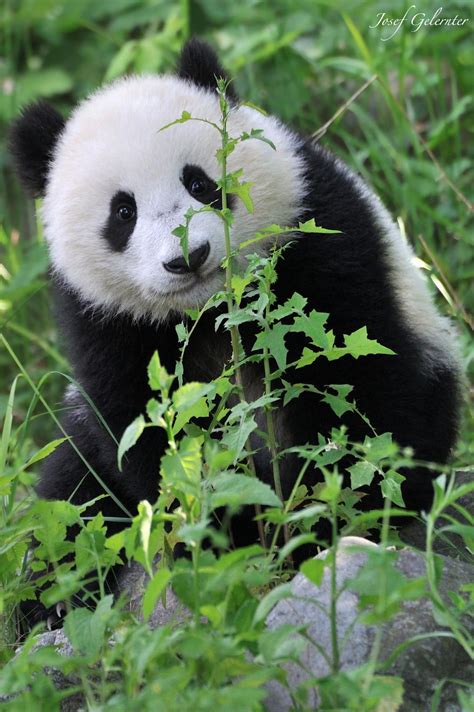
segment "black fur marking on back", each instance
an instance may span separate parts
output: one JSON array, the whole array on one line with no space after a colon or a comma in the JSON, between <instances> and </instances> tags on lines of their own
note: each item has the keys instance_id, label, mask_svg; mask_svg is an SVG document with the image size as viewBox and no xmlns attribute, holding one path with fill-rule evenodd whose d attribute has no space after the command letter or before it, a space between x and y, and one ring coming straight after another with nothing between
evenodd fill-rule
<instances>
[{"instance_id":1,"label":"black fur marking on back","mask_svg":"<svg viewBox=\"0 0 474 712\"><path fill-rule=\"evenodd\" d=\"M65 125L64 119L54 108L44 101L40 101L26 107L19 118L12 124L9 137L9 149L18 175L25 189L34 197L40 197L44 195L50 163L52 159L54 148Z\"/></svg>"},{"instance_id":2,"label":"black fur marking on back","mask_svg":"<svg viewBox=\"0 0 474 712\"><path fill-rule=\"evenodd\" d=\"M193 37L183 46L177 69L177 74L180 78L189 80L198 86L215 92L217 88L216 77L227 79L227 74L221 65L216 54L210 45ZM226 93L227 98L235 102L239 101L238 96L233 87L233 83L230 83L227 88Z\"/></svg>"},{"instance_id":3,"label":"black fur marking on back","mask_svg":"<svg viewBox=\"0 0 474 712\"><path fill-rule=\"evenodd\" d=\"M137 216L137 208L135 199L133 195L123 191L118 191L111 200L109 216L102 230L102 235L107 241L114 252L121 252L125 250L136 226ZM134 212L134 218L126 222L120 221L117 216L117 210L124 204L130 206Z\"/></svg>"}]
</instances>

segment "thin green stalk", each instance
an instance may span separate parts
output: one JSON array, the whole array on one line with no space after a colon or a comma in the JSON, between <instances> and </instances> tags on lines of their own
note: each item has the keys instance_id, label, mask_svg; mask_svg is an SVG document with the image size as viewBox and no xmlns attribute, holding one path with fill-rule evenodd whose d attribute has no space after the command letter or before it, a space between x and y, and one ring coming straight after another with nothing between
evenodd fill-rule
<instances>
[{"instance_id":1,"label":"thin green stalk","mask_svg":"<svg viewBox=\"0 0 474 712\"><path fill-rule=\"evenodd\" d=\"M337 625L337 559L338 541L337 518L337 511L336 513L337 504L334 498L331 503L332 544L331 554L330 581L330 620L331 636L332 658L332 672L335 674L339 672L340 662Z\"/></svg>"},{"instance_id":2,"label":"thin green stalk","mask_svg":"<svg viewBox=\"0 0 474 712\"><path fill-rule=\"evenodd\" d=\"M269 401L264 407L266 418L268 438L268 444L271 456L272 469L275 488L276 493L283 504L284 500L282 490L278 454L274 424L272 407ZM265 346L263 352L265 395L269 398L271 394L271 387L272 381L268 346ZM283 527L285 545L290 539L288 524L284 522ZM266 316L265 323L265 332L268 333L269 329L268 325L269 307L268 302L265 311ZM267 283L267 290L270 288Z\"/></svg>"},{"instance_id":3,"label":"thin green stalk","mask_svg":"<svg viewBox=\"0 0 474 712\"><path fill-rule=\"evenodd\" d=\"M434 507L427 518L426 525L426 574L432 599L436 607L443 611L444 616L456 639L466 652L471 660L474 659L474 655L471 641L466 638L462 631L458 622L453 616L444 602L439 593L436 583L436 564L433 551L433 544L436 520L440 517L445 506L449 503L445 500L439 505ZM452 482L448 488L447 494L449 495L452 490Z\"/></svg>"},{"instance_id":4,"label":"thin green stalk","mask_svg":"<svg viewBox=\"0 0 474 712\"><path fill-rule=\"evenodd\" d=\"M221 134L222 156L221 172L222 188L221 192L222 198L222 211L225 215L228 206L227 201L226 179L227 173L227 158L226 151L229 137L227 130L228 106L225 97L222 106L222 125ZM225 286L227 306L229 315L234 313L234 303L232 289L232 271L231 256L232 250L230 236L230 229L228 221L224 218L224 233L226 253L226 279ZM236 382L242 396L242 381L239 362L240 351L239 334L236 324L230 327L232 347L232 352Z\"/></svg>"},{"instance_id":5,"label":"thin green stalk","mask_svg":"<svg viewBox=\"0 0 474 712\"><path fill-rule=\"evenodd\" d=\"M364 695L368 693L373 678L375 674L379 656L383 632L383 627L380 623L376 628L373 645L369 657L367 674L364 679L363 687ZM391 504L390 498L385 498L384 501L380 546L385 549L388 540ZM386 592L386 577L384 576L381 582L382 591L377 604L376 608L385 607Z\"/></svg>"},{"instance_id":6,"label":"thin green stalk","mask_svg":"<svg viewBox=\"0 0 474 712\"><path fill-rule=\"evenodd\" d=\"M193 571L194 597L195 606L194 604L194 622L196 626L200 624L200 611L199 602L200 598L199 571L200 544L196 544L198 545L193 549L192 554Z\"/></svg>"},{"instance_id":7,"label":"thin green stalk","mask_svg":"<svg viewBox=\"0 0 474 712\"><path fill-rule=\"evenodd\" d=\"M26 328L12 321L7 321L4 325L5 327L17 333L22 336L27 340L38 345L45 353L58 363L59 367L67 368L67 361L55 348L51 346L42 338L29 329Z\"/></svg>"},{"instance_id":8,"label":"thin green stalk","mask_svg":"<svg viewBox=\"0 0 474 712\"><path fill-rule=\"evenodd\" d=\"M272 459L272 466L275 490L279 498L283 503L283 497L278 456L275 433L272 408L271 403L265 403L265 408L269 447ZM263 357L265 380L264 378L265 388L265 395L270 398L271 392L271 372L269 358L269 349L265 345L263 352ZM265 331L268 332L268 323L266 320Z\"/></svg>"},{"instance_id":9,"label":"thin green stalk","mask_svg":"<svg viewBox=\"0 0 474 712\"><path fill-rule=\"evenodd\" d=\"M62 426L60 422L40 392L38 388L34 383L11 347L4 335L0 333L0 338L11 357L21 372L27 382L58 428L65 437L69 439L69 436ZM90 464L83 455L72 439L70 439L69 443L94 477L104 490L124 513L132 519L132 515L102 479L96 471Z\"/></svg>"},{"instance_id":10,"label":"thin green stalk","mask_svg":"<svg viewBox=\"0 0 474 712\"><path fill-rule=\"evenodd\" d=\"M226 256L226 272L225 289L228 313L232 315L234 311L234 302L232 288L232 250L229 224L226 218L226 213L228 205L227 200L226 180L227 176L227 148L229 136L227 130L227 122L229 110L225 95L221 93L222 127L220 131L222 151L221 174L221 187L223 221ZM241 403L245 400L240 365L240 342L238 328L235 324L230 327L233 360L236 383ZM263 523L259 517L261 513L260 505L255 505L260 543L265 549L265 537ZM250 471L256 476L255 468L252 456L249 455L247 461Z\"/></svg>"}]
</instances>

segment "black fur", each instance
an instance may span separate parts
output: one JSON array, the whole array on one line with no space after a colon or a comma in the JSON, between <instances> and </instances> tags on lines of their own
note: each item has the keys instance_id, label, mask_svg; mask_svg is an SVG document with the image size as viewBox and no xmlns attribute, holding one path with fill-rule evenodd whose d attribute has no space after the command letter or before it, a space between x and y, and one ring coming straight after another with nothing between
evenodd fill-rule
<instances>
[{"instance_id":1,"label":"black fur","mask_svg":"<svg viewBox=\"0 0 474 712\"><path fill-rule=\"evenodd\" d=\"M40 197L44 195L49 167L52 159L55 145L65 125L64 117L45 101L40 101L26 107L19 118L12 125L9 137L9 149L12 156L16 170L25 189L32 197Z\"/></svg>"},{"instance_id":2,"label":"black fur","mask_svg":"<svg viewBox=\"0 0 474 712\"><path fill-rule=\"evenodd\" d=\"M215 91L217 90L217 79L221 78L228 79L227 75L214 51L208 44L201 41L196 38L191 38L184 46L178 63L177 74L181 78L189 80L198 86ZM234 102L238 102L238 96L231 81L226 90L226 97Z\"/></svg>"},{"instance_id":3,"label":"black fur","mask_svg":"<svg viewBox=\"0 0 474 712\"><path fill-rule=\"evenodd\" d=\"M332 235L303 235L286 249L277 267L278 279L274 290L280 303L297 291L308 299L308 309L330 312L329 326L338 337L367 325L369 336L395 351L397 356L370 356L356 360L348 356L332 362L321 359L304 369L287 371L286 381L311 383L321 389L330 384L353 384L356 402L378 432L391 432L399 445L412 447L419 459L445 463L456 436L459 394L456 369L448 364L442 352L427 370L423 364L423 342L401 315L386 277L391 267L370 208L355 188L353 180L327 152L309 142L301 142L298 150L306 165L305 218L315 217L318 224L343 231ZM75 293L57 283L56 298L58 318L76 378L91 398L118 439L132 419L144 412L150 394L145 370L155 349L168 370L173 373L179 351L174 320L158 326L136 321L124 315L106 318L87 309ZM123 472L118 472L116 446L81 397L77 395L62 423L86 459L132 514L141 499L156 500L159 484L159 461L166 445L164 431L150 428L128 454ZM42 471L38 492L43 498L71 498L75 502L85 502L98 496L103 490L68 443L64 443L49 457ZM194 331L185 355L184 380L209 380L217 376L231 353L228 333L215 329L216 311L207 311ZM329 407L313 395L306 394L288 404L284 410L286 431L282 447L318 442L318 433L327 434L340 423ZM210 67L216 60L211 51L193 40L183 51L180 74L208 87L209 72L220 73L220 68ZM431 474L424 468L407 471L403 491L407 507L418 510L429 507L432 495ZM245 514L233 524L233 539L237 545L256 540L256 530L251 523L252 513ZM360 417L348 413L343 418L352 439L359 440L369 433ZM294 483L294 462L289 458L282 463L283 491L287 497ZM290 363L300 354L305 339L292 333L287 340ZM245 350L250 353L255 337L255 326L247 323L240 329ZM108 497L97 504L106 516L123 516L122 510ZM256 458L259 478L271 482L268 457ZM381 497L374 488L363 501L365 507L380 506ZM252 364L250 378L263 382L262 366ZM308 473L307 484L317 480L318 472ZM204 56L204 66L194 64Z\"/></svg>"},{"instance_id":4,"label":"black fur","mask_svg":"<svg viewBox=\"0 0 474 712\"><path fill-rule=\"evenodd\" d=\"M137 220L137 208L135 199L132 194L122 191L118 191L111 200L108 220L102 230L102 235L107 241L113 251L117 252L121 252L125 250L134 231ZM124 205L129 207L133 212L133 218L125 222L120 220L117 211Z\"/></svg>"}]
</instances>

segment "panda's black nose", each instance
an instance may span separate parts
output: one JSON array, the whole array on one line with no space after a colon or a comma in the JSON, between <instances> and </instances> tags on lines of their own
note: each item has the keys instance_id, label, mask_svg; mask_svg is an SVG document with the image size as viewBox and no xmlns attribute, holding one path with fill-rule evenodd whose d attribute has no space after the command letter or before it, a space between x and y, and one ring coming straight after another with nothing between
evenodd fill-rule
<instances>
[{"instance_id":1,"label":"panda's black nose","mask_svg":"<svg viewBox=\"0 0 474 712\"><path fill-rule=\"evenodd\" d=\"M209 242L205 242L202 246L193 251L189 255L189 265L183 256L181 256L163 264L164 268L171 273L180 274L184 274L197 271L202 266L209 256L210 250Z\"/></svg>"}]
</instances>

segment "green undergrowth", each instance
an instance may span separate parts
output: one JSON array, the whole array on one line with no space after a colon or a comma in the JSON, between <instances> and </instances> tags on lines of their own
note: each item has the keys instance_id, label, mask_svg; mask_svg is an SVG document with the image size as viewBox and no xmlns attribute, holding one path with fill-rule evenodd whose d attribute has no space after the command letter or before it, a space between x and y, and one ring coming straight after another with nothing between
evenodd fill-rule
<instances>
[{"instance_id":1,"label":"green undergrowth","mask_svg":"<svg viewBox=\"0 0 474 712\"><path fill-rule=\"evenodd\" d=\"M434 552L437 541L457 534L453 557L473 563L473 518L461 503L474 484L458 484L454 473L472 465L472 411L467 404L461 436L451 468L432 468L436 477L433 509L419 519L426 532L425 576L408 580L395 568L400 542L390 515L406 516L400 485L414 463L411 451L399 448L389 433L376 433L353 399L351 384L328 384L324 391L285 382L285 370L322 360L390 353L363 329L345 335L339 346L326 326L328 315L307 310L305 297L296 293L284 305L276 305L272 292L277 261L285 256L279 239L294 228L317 236L325 230L312 220L296 226L270 226L253 239L275 244L266 256L251 254L244 259L229 246L233 215L225 207L232 192L252 211L252 187L227 170L227 158L241 140L267 140L260 132L229 137L224 83L220 82L220 153L222 210L205 206L220 218L227 251L225 289L178 326L182 354L174 373L168 373L155 353L147 369L153 396L142 415L128 426L117 448L118 467L146 428L163 428L169 445L160 465L160 494L156 502L142 502L133 521L124 516L122 532L108 537L103 515L89 516L87 505L36 500L32 490L42 460L68 436L60 431L60 394L72 379L51 319L46 284L47 255L40 226L19 201L7 166L3 173L9 202L0 236L1 368L6 377L1 406L4 417L0 449L0 695L11 695L8 709L58 709L63 698L81 691L88 709L140 710L259 710L265 707L265 681L276 680L286 685L284 662L298 661L305 647L314 646L327 663L328 674L291 689L294 710L309 710L308 690L316 689L324 710L397 711L403 698L403 680L389 675L381 643L382 625L398 613L405 601L429 597L440 635L449 636L472 658L474 644L465 619L473 614L473 585L441 598L442 559ZM128 71L160 71L172 65L182 41L192 32L207 33L223 50L225 63L237 74L237 88L246 96L320 138L367 178L397 217L402 231L411 241L442 308L456 320L466 367L472 364L471 236L468 230L468 102L464 95L470 69L464 31L456 30L456 43L439 33L399 34L390 45L365 28L373 22L374 4L360 3L349 18L336 3L255 4L245 1L230 9L212 1L169 5L121 0L119 13L110 3L38 3L21 2L14 17L9 2L1 26L8 39L7 79L14 78L14 91L2 97L0 116L6 123L24 100L48 95L64 109L99 83ZM362 442L352 442L342 424L312 447L292 448L300 465L288 500L281 494L280 461L284 454L275 436L273 404L281 398L288 402L308 390L327 403L339 419L349 412L364 420L371 434ZM365 536L376 532L382 546L368 550L366 564L347 586L359 595L358 622L376 627L373 649L365 665L343 672L339 663L346 641L338 635L336 560L341 535ZM292 596L293 554L307 544L329 550L325 558L306 560L300 572L318 588L326 576L330 583L330 648L323 649L302 624L267 631L264 620L275 603ZM182 362L193 329L206 309L222 305L221 326L231 332L233 359L212 383L184 383ZM65 630L73 647L73 656L65 657L52 647L34 649L36 630L29 634L19 655L18 603L34 595L29 569L39 574L46 606L66 601ZM117 562L136 562L149 576L140 611L131 614L122 600L114 601L105 588L106 574ZM260 543L233 551L228 532L228 516L250 505L259 524ZM147 622L155 605L166 602L169 586L191 614L185 621L150 630ZM256 412L265 412L264 446L272 465L272 485L255 478L250 436L257 431ZM263 391L257 401L248 401L241 374L250 361L262 364L265 375ZM378 481L385 507L367 514L356 508L366 485ZM238 328L249 320L260 325L252 355L243 355ZM286 334L303 333L307 344L295 363L288 363ZM74 680L69 691L57 691L44 668L56 668ZM80 609L70 603L93 577L99 591ZM174 232L187 256L187 230L197 211L190 210ZM460 707L472 710L468 686L456 681ZM308 467L319 469L321 483L309 489L303 482ZM318 541L313 528L326 519L331 541ZM446 680L440 680L430 708L437 711ZM350 456L349 488L339 463ZM178 542L188 554L174 561L172 551ZM80 528L74 542L65 537L72 524ZM390 663L415 641L409 641L393 654ZM199 120L185 112L175 123ZM92 48L97 37L103 37L103 52ZM33 534L39 545L27 561ZM72 60L75 46L82 60Z\"/></svg>"}]
</instances>

